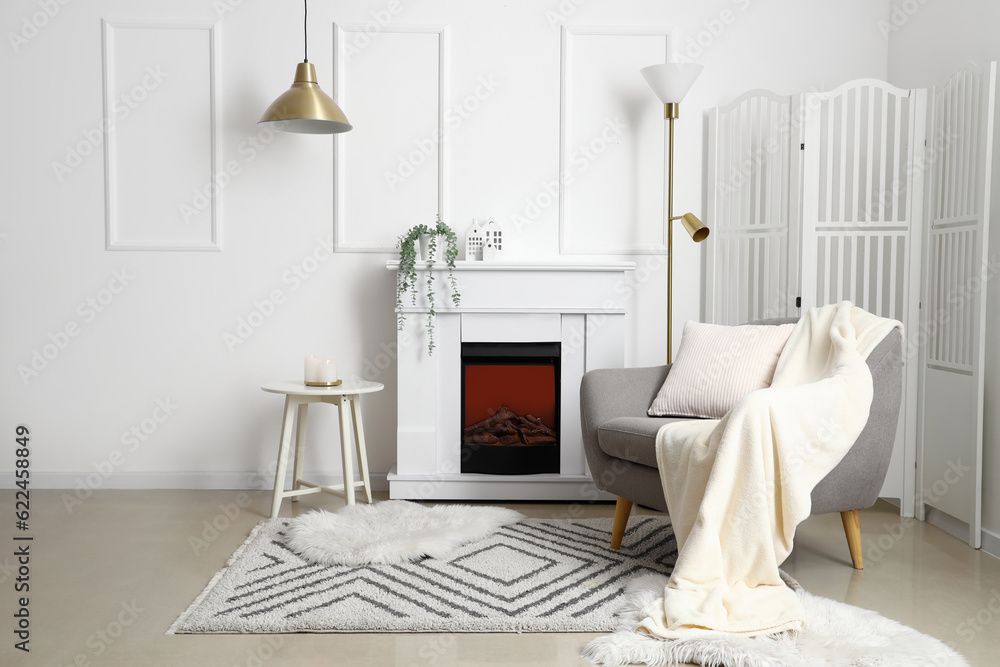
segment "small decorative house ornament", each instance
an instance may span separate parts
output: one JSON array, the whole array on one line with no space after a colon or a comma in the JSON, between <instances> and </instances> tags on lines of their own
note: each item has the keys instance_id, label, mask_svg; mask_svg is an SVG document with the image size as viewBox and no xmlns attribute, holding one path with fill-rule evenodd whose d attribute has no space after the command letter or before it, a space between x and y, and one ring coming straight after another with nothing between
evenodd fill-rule
<instances>
[{"instance_id":1,"label":"small decorative house ornament","mask_svg":"<svg viewBox=\"0 0 1000 667\"><path fill-rule=\"evenodd\" d=\"M473 219L473 225L467 230L466 237L466 252L465 257L467 261L484 260L483 252L485 243L485 239L483 231L481 227L475 219Z\"/></svg>"},{"instance_id":2,"label":"small decorative house ornament","mask_svg":"<svg viewBox=\"0 0 1000 667\"><path fill-rule=\"evenodd\" d=\"M492 219L490 219L483 228L484 239L483 258L486 261L497 260L502 257L503 245L503 234L502 229L499 224Z\"/></svg>"}]
</instances>

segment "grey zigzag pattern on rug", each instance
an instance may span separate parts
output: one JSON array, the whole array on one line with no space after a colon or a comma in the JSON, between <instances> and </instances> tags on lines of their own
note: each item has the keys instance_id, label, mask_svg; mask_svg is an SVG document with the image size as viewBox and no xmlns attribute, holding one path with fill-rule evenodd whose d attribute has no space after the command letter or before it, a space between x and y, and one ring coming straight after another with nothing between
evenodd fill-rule
<instances>
[{"instance_id":1,"label":"grey zigzag pattern on rug","mask_svg":"<svg viewBox=\"0 0 1000 667\"><path fill-rule=\"evenodd\" d=\"M412 563L356 567L311 565L285 546L282 531L289 519L262 521L187 611L175 623L169 632L184 633L384 632L605 632L613 630L626 583L636 575L670 572L678 552L668 517L634 518L619 552L608 547L611 519L528 519L502 528L489 537L461 547L446 560L428 559Z\"/></svg>"}]
</instances>

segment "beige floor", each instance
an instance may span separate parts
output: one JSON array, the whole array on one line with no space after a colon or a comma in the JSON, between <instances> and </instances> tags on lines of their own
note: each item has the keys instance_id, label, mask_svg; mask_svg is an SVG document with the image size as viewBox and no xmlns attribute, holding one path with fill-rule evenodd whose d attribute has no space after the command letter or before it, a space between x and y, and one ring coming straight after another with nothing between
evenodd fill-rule
<instances>
[{"instance_id":1,"label":"beige floor","mask_svg":"<svg viewBox=\"0 0 1000 667\"><path fill-rule=\"evenodd\" d=\"M0 664L56 667L98 665L208 665L254 667L277 665L378 665L416 667L463 665L586 665L577 655L590 634L185 636L163 634L267 511L268 492L204 491L99 491L68 513L60 491L35 491L32 495L30 597L30 655L14 650L12 634L16 601L13 546L0 548ZM866 607L952 643L976 666L1000 664L1000 626L991 623L1000 611L1000 562L931 526L901 520L889 505L881 505L861 515L867 568L861 573L851 569L839 515L810 518L799 531L796 549L784 567L811 592ZM529 516L612 516L612 505L583 507L554 503L511 505ZM301 501L302 509L339 507L340 500L310 495ZM0 507L10 508L6 544L13 545L13 491L2 491ZM217 535L206 531L206 521L224 527ZM291 503L286 500L282 512L291 513Z\"/></svg>"}]
</instances>

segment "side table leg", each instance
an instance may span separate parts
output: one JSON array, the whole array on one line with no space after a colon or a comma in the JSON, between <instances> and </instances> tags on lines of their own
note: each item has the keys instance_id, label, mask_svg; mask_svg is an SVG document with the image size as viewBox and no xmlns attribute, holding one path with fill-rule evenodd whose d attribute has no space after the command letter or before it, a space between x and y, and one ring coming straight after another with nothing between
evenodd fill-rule
<instances>
[{"instance_id":1,"label":"side table leg","mask_svg":"<svg viewBox=\"0 0 1000 667\"><path fill-rule=\"evenodd\" d=\"M293 424L296 405L292 397L286 395L284 414L281 431L281 436L276 470L275 483L271 509L271 518L277 517L283 495L285 474L286 474L288 451L290 447Z\"/></svg>"},{"instance_id":2,"label":"side table leg","mask_svg":"<svg viewBox=\"0 0 1000 667\"><path fill-rule=\"evenodd\" d=\"M364 492L368 504L372 504L372 497L366 455L366 447L364 434L362 417L360 409L360 395L351 395L350 398L352 406L352 416L356 442L358 460Z\"/></svg>"},{"instance_id":3,"label":"side table leg","mask_svg":"<svg viewBox=\"0 0 1000 667\"><path fill-rule=\"evenodd\" d=\"M307 425L308 403L303 403L298 405L296 422L296 443L294 455L293 476L293 491L299 491L302 477L302 471L305 447ZM292 502L298 502L299 496L296 495L291 498Z\"/></svg>"},{"instance_id":4,"label":"side table leg","mask_svg":"<svg viewBox=\"0 0 1000 667\"><path fill-rule=\"evenodd\" d=\"M347 505L355 505L354 479L350 433L348 421L349 417L347 405L348 396L339 396L339 412L342 458L343 465L344 489Z\"/></svg>"}]
</instances>

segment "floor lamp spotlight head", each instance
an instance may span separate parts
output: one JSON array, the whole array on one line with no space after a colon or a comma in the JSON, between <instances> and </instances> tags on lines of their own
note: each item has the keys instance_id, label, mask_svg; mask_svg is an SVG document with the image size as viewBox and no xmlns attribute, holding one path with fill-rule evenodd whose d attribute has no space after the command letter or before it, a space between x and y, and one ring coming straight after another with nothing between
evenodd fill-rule
<instances>
[{"instance_id":1,"label":"floor lamp spotlight head","mask_svg":"<svg viewBox=\"0 0 1000 667\"><path fill-rule=\"evenodd\" d=\"M692 213L686 213L681 217L681 221L684 227L691 237L696 243L704 241L710 235L710 229L699 219Z\"/></svg>"}]
</instances>

